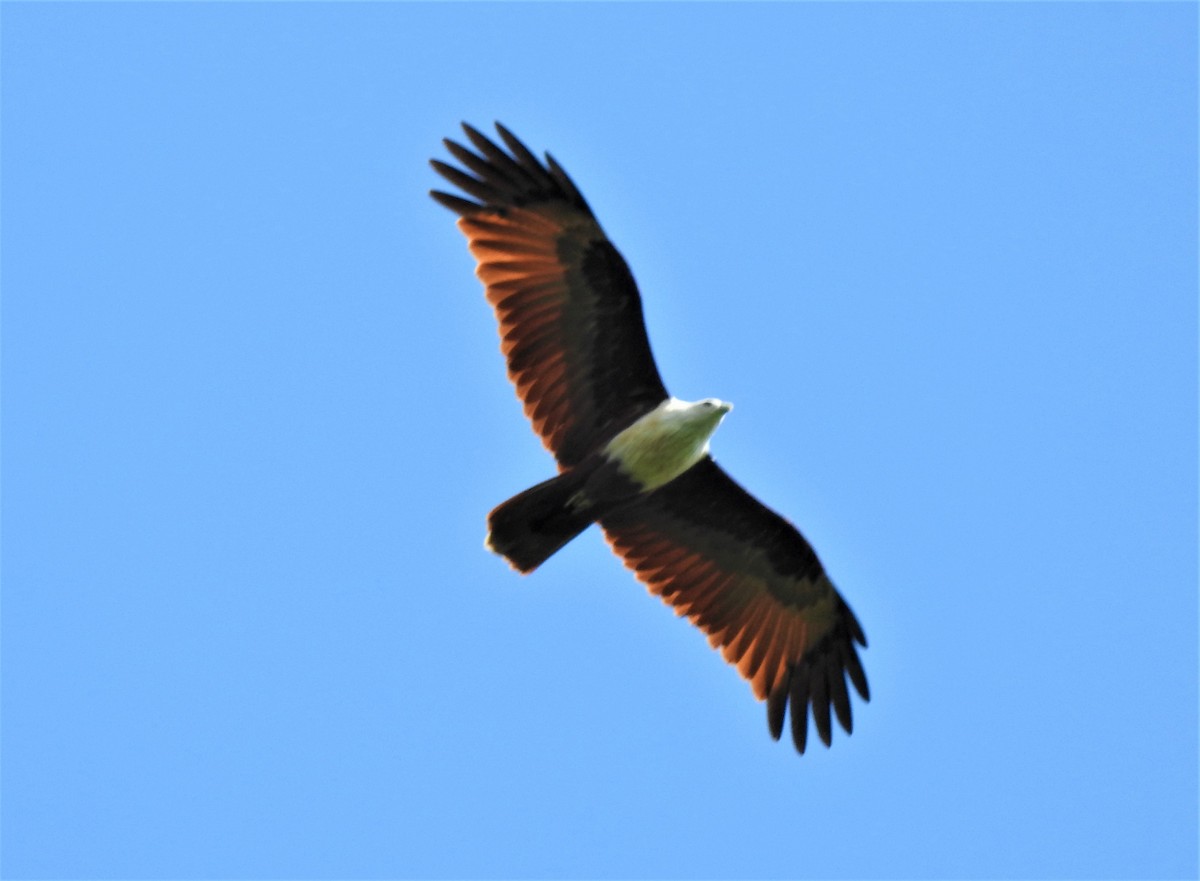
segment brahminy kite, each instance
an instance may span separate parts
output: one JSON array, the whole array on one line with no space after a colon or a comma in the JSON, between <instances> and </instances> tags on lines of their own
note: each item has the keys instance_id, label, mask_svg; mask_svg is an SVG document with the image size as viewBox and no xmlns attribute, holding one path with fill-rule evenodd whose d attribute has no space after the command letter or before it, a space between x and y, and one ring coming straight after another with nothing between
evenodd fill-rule
<instances>
[{"instance_id":1,"label":"brahminy kite","mask_svg":"<svg viewBox=\"0 0 1200 881\"><path fill-rule=\"evenodd\" d=\"M625 261L604 233L577 187L548 152L543 163L502 125L496 124L503 148L467 124L462 125L474 151L448 139L443 144L466 171L432 159L434 169L471 199L433 190L432 197L455 213L497 317L509 376L537 433L556 458L560 474L501 503L489 515L486 545L522 573L529 573L591 524L598 522L611 546L648 589L694 623L750 683L756 698L766 701L769 732L779 740L788 704L795 749L805 752L810 705L817 732L827 747L831 741L831 708L847 734L853 727L846 676L865 701L870 695L855 644L867 646L862 628L827 576L813 549L791 523L763 505L726 474L709 453L709 439L732 406L713 397L692 404L669 396L657 369L646 333L638 289Z\"/></svg>"}]
</instances>

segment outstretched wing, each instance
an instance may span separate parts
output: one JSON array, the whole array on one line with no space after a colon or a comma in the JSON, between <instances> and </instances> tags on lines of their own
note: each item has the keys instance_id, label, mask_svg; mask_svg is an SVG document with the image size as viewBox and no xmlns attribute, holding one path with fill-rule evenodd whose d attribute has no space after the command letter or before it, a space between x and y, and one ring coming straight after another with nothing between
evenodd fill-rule
<instances>
[{"instance_id":1,"label":"outstretched wing","mask_svg":"<svg viewBox=\"0 0 1200 881\"><path fill-rule=\"evenodd\" d=\"M673 481L602 518L601 523L609 543L650 590L699 627L751 684L756 697L767 700L768 724L773 738L781 736L786 705L791 703L791 729L797 751L805 752L808 710L810 704L817 732L827 747L831 741L830 707L847 733L852 730L851 704L845 680L847 676L865 701L870 693L854 644L867 645L858 621L830 582L810 545L790 523L761 504L728 476L711 458L707 457Z\"/></svg>"},{"instance_id":2,"label":"outstretched wing","mask_svg":"<svg viewBox=\"0 0 1200 881\"><path fill-rule=\"evenodd\" d=\"M433 168L477 202L433 190L432 197L461 216L458 223L478 264L477 273L497 314L509 375L538 434L563 468L576 464L606 440L668 398L650 351L637 287L625 261L604 234L578 189L548 153L544 165L502 125L495 126L508 152L465 123L462 127L476 152L447 139L446 147L470 174L434 159Z\"/></svg>"}]
</instances>

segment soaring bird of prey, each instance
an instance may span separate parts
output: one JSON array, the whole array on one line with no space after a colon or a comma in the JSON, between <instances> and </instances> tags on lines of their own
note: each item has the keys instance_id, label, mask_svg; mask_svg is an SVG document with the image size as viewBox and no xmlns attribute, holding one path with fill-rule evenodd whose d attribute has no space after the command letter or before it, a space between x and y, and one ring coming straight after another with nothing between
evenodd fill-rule
<instances>
[{"instance_id":1,"label":"soaring bird of prey","mask_svg":"<svg viewBox=\"0 0 1200 881\"><path fill-rule=\"evenodd\" d=\"M612 548L649 589L707 634L710 643L748 680L757 699L766 701L769 734L779 740L789 703L792 739L800 754L806 750L809 707L821 741L831 744L831 709L847 733L853 729L847 677L865 701L870 693L855 645L867 645L861 626L831 583L811 546L788 521L763 505L726 474L709 454L709 439L732 405L712 398L690 403L669 396L657 369L645 330L639 292L626 262L606 236L577 187L548 152L543 163L501 124L495 125L503 147L464 123L471 149L448 139L443 143L463 169L432 159L434 169L469 198L433 190L431 196L456 214L498 322L509 375L535 430L556 458L560 474L509 499L489 513L486 545L522 573L529 573L591 524L598 522Z\"/></svg>"}]
</instances>

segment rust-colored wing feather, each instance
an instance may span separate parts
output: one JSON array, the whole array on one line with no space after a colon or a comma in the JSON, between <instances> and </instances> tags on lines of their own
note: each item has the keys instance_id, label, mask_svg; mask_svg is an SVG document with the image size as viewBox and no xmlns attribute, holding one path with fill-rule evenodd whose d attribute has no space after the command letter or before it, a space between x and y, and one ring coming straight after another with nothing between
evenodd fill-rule
<instances>
[{"instance_id":1,"label":"rust-colored wing feather","mask_svg":"<svg viewBox=\"0 0 1200 881\"><path fill-rule=\"evenodd\" d=\"M447 139L445 146L467 172L433 159L433 168L475 201L435 190L432 197L461 216L458 223L478 264L477 271L497 316L509 375L536 430L563 468L576 464L602 443L668 397L648 345L638 290L626 263L602 231L581 194L558 164L547 153L545 165L499 123L496 128L507 151L464 123L463 128L475 151Z\"/></svg>"},{"instance_id":2,"label":"rust-colored wing feather","mask_svg":"<svg viewBox=\"0 0 1200 881\"><path fill-rule=\"evenodd\" d=\"M728 476L712 459L707 457L675 480L600 519L609 543L647 587L704 631L712 644L749 681L757 698L766 700L770 733L777 739L781 736L786 706L790 703L793 740L799 753L806 750L808 708L811 704L816 731L827 746L831 743L831 709L847 733L853 729L846 675L865 701L870 693L854 644L867 645L858 621L830 582L810 545L790 523L761 504Z\"/></svg>"}]
</instances>

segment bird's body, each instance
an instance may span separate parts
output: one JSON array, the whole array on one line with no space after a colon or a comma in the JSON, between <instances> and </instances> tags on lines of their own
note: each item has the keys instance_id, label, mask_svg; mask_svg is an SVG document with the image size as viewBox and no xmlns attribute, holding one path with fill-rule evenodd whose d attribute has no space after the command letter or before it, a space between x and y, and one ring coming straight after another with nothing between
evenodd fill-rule
<instances>
[{"instance_id":1,"label":"bird's body","mask_svg":"<svg viewBox=\"0 0 1200 881\"><path fill-rule=\"evenodd\" d=\"M732 405L712 399L692 403L670 398L620 431L584 461L500 505L490 513L485 547L505 557L517 570L527 574L593 522L680 476L708 454L708 440Z\"/></svg>"},{"instance_id":2,"label":"bird's body","mask_svg":"<svg viewBox=\"0 0 1200 881\"><path fill-rule=\"evenodd\" d=\"M769 730L778 739L789 702L793 739L800 753L806 748L808 706L823 742L831 743L830 709L848 732L852 727L847 675L864 700L870 696L854 643L867 644L857 620L833 587L811 547L791 524L746 493L710 458L709 439L732 406L712 398L690 404L669 396L659 376L644 328L638 291L626 264L604 234L577 188L548 154L544 164L502 126L496 126L507 151L467 125L463 127L476 152L446 140L447 149L476 177L434 159L434 169L478 202L435 190L433 197L457 213L499 323L509 372L535 429L558 460L560 474L513 497L489 513L486 545L522 572L530 572L592 523L599 522L611 546L650 589L697 625L750 682L757 697L767 701Z\"/></svg>"}]
</instances>

